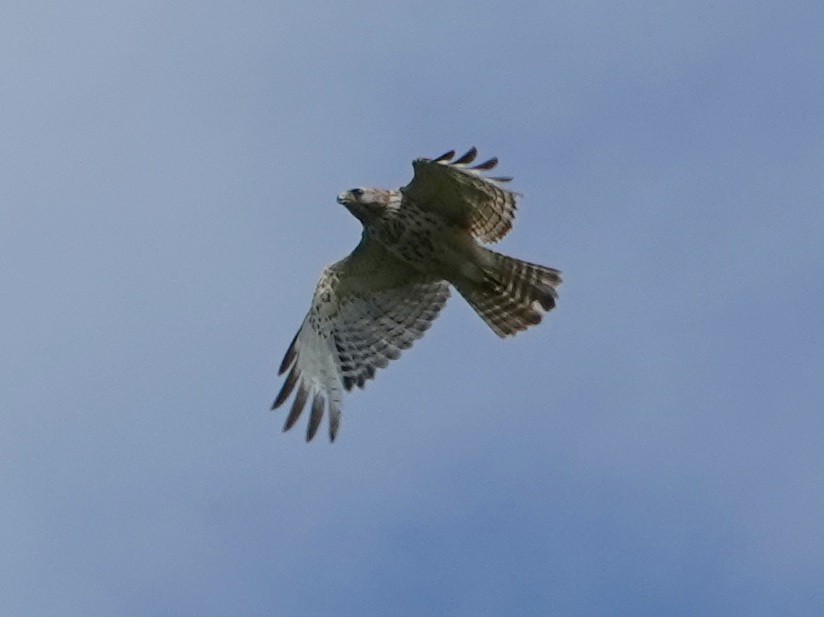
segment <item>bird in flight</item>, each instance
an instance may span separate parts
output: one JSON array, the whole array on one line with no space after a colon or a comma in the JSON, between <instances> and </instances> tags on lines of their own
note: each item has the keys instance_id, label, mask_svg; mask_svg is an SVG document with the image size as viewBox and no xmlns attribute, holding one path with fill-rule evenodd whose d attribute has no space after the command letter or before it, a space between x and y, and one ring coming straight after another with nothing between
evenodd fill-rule
<instances>
[{"instance_id":1,"label":"bird in flight","mask_svg":"<svg viewBox=\"0 0 824 617\"><path fill-rule=\"evenodd\" d=\"M452 285L497 335L506 338L541 322L543 313L554 308L561 279L559 270L511 258L481 245L499 241L512 229L517 194L503 187L511 178L486 175L498 164L496 157L473 165L477 152L474 147L456 159L454 150L433 159L420 158L413 161L414 177L408 185L397 190L355 188L341 193L336 200L363 224L362 240L350 255L323 270L309 310L282 361L278 374L289 373L271 409L279 408L297 388L283 431L292 428L311 399L306 441L313 439L327 410L330 441L334 441L340 427L343 392L364 384L424 334L445 304Z\"/></svg>"}]
</instances>

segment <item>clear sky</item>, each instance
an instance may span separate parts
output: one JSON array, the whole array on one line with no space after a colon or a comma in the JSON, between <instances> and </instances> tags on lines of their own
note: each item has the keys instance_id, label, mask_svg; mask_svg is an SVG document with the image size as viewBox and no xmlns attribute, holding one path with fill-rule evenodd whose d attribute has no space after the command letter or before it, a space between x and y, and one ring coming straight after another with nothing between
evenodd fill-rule
<instances>
[{"instance_id":1,"label":"clear sky","mask_svg":"<svg viewBox=\"0 0 824 617\"><path fill-rule=\"evenodd\" d=\"M324 2L30 2L5 3L0 12L0 524L0 613L27 616L409 615L823 615L824 588L824 3L811 2ZM352 186L400 187L410 179L412 158L473 146L501 160L500 170L523 196L515 226L500 250L565 271L558 307L540 328L501 342L456 295L425 338L360 393L347 397L340 439L304 444L302 430L281 434L285 412L267 411L280 384L275 368L305 313L320 270L355 247L361 228L334 197Z\"/></svg>"}]
</instances>

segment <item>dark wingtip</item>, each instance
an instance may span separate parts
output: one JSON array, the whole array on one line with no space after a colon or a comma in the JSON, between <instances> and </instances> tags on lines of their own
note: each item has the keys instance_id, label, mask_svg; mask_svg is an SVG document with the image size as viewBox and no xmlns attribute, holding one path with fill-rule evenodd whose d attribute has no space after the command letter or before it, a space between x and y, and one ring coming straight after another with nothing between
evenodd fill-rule
<instances>
[{"instance_id":1,"label":"dark wingtip","mask_svg":"<svg viewBox=\"0 0 824 617\"><path fill-rule=\"evenodd\" d=\"M330 412L329 425L329 435L330 443L334 443L339 429L340 421L340 413Z\"/></svg>"},{"instance_id":2,"label":"dark wingtip","mask_svg":"<svg viewBox=\"0 0 824 617\"><path fill-rule=\"evenodd\" d=\"M459 158L451 164L458 165L462 165L470 163L474 160L477 154L477 149L473 146L464 154Z\"/></svg>"},{"instance_id":3,"label":"dark wingtip","mask_svg":"<svg viewBox=\"0 0 824 617\"><path fill-rule=\"evenodd\" d=\"M446 162L451 160L455 155L455 150L451 150L432 160L435 162Z\"/></svg>"},{"instance_id":4,"label":"dark wingtip","mask_svg":"<svg viewBox=\"0 0 824 617\"><path fill-rule=\"evenodd\" d=\"M315 436L322 421L324 408L324 400L323 396L320 392L316 392L313 398L307 430L306 439L307 442L311 441Z\"/></svg>"},{"instance_id":5,"label":"dark wingtip","mask_svg":"<svg viewBox=\"0 0 824 617\"><path fill-rule=\"evenodd\" d=\"M476 170L487 171L493 169L498 163L497 157L493 157L489 159L472 167L472 169Z\"/></svg>"},{"instance_id":6,"label":"dark wingtip","mask_svg":"<svg viewBox=\"0 0 824 617\"><path fill-rule=\"evenodd\" d=\"M292 392L299 378L299 373L296 366L292 368L283 385L272 406L272 410L273 410L281 406L286 400Z\"/></svg>"},{"instance_id":7,"label":"dark wingtip","mask_svg":"<svg viewBox=\"0 0 824 617\"><path fill-rule=\"evenodd\" d=\"M309 391L302 382L299 387L289 414L285 422L283 430L287 431L292 428L300 416L302 412L308 397Z\"/></svg>"},{"instance_id":8,"label":"dark wingtip","mask_svg":"<svg viewBox=\"0 0 824 617\"><path fill-rule=\"evenodd\" d=\"M279 368L278 374L280 375L284 373L289 367L292 363L295 358L296 354L296 342L300 329L295 335L292 340L283 359Z\"/></svg>"}]
</instances>

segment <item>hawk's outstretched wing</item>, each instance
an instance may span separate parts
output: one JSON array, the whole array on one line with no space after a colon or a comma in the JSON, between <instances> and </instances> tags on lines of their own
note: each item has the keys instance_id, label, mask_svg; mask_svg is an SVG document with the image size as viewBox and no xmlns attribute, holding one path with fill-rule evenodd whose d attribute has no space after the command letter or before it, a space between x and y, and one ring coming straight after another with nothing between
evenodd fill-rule
<instances>
[{"instance_id":1,"label":"hawk's outstretched wing","mask_svg":"<svg viewBox=\"0 0 824 617\"><path fill-rule=\"evenodd\" d=\"M423 209L436 212L452 223L467 229L481 242L498 242L511 229L516 209L516 193L504 189L501 184L512 180L507 177L487 177L482 173L497 166L497 157L470 167L478 152L474 147L453 162L454 151L448 152L435 159L420 158L413 162L414 178L407 186L401 189L402 194Z\"/></svg>"},{"instance_id":2,"label":"hawk's outstretched wing","mask_svg":"<svg viewBox=\"0 0 824 617\"><path fill-rule=\"evenodd\" d=\"M315 436L327 405L329 412L329 436L334 441L340 422L342 392L356 385L363 388L367 380L374 377L376 369L382 368L397 357L427 330L446 302L449 292L448 283L421 274L398 260L376 242L370 241L365 236L353 253L325 270L317 286L310 309L283 360L278 373L290 372L273 405L273 409L282 405L297 386L297 393L284 427L286 431L295 424L310 397L312 401L306 440L311 440Z\"/></svg>"}]
</instances>

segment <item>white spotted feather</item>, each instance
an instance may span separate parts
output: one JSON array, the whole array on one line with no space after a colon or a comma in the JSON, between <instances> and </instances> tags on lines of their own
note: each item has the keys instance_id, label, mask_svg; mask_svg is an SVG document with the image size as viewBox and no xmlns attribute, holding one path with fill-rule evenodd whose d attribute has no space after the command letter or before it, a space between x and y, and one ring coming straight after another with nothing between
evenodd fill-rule
<instances>
[{"instance_id":1,"label":"white spotted feather","mask_svg":"<svg viewBox=\"0 0 824 617\"><path fill-rule=\"evenodd\" d=\"M382 246L365 238L351 255L326 269L318 283L310 310L283 359L279 373L290 372L272 407L280 407L297 387L294 403L284 425L284 431L293 427L308 402L312 401L306 436L307 442L314 438L326 409L329 414L329 437L334 441L340 426L342 393L356 386L363 388L366 382L424 334L445 304L449 294L448 283L419 273L390 255Z\"/></svg>"},{"instance_id":2,"label":"white spotted feather","mask_svg":"<svg viewBox=\"0 0 824 617\"><path fill-rule=\"evenodd\" d=\"M515 217L517 193L507 190L501 184L511 181L511 177L489 176L484 174L497 166L498 159L494 157L476 165L471 165L477 155L477 150L473 147L458 159L452 160L455 154L454 149L434 159L420 158L413 161L414 177L409 184L401 189L404 197L416 203L419 207L439 214L455 225L466 228L479 241L487 243L499 242L510 230Z\"/></svg>"}]
</instances>

